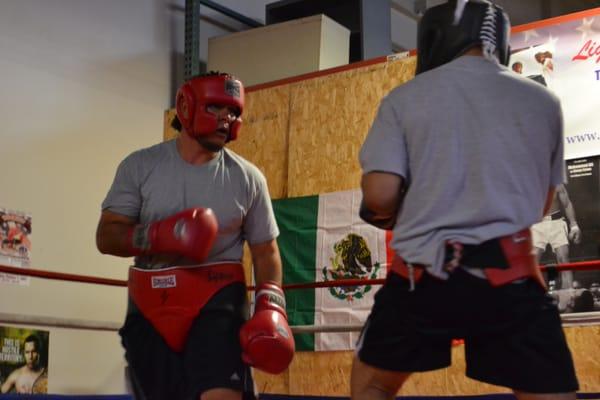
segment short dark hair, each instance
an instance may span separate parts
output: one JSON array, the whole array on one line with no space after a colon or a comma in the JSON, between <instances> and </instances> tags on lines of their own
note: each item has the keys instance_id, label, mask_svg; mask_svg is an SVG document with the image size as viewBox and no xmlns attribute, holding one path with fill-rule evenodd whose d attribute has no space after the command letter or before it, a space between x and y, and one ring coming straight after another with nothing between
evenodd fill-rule
<instances>
[{"instance_id":1,"label":"short dark hair","mask_svg":"<svg viewBox=\"0 0 600 400\"><path fill-rule=\"evenodd\" d=\"M177 115L175 115L170 124L170 126L174 129L179 132L181 132L182 128L182 124Z\"/></svg>"},{"instance_id":2,"label":"short dark hair","mask_svg":"<svg viewBox=\"0 0 600 400\"><path fill-rule=\"evenodd\" d=\"M231 76L231 74L224 72L216 71L212 70L205 73L194 75L190 77L186 81L199 78L214 76Z\"/></svg>"},{"instance_id":3,"label":"short dark hair","mask_svg":"<svg viewBox=\"0 0 600 400\"><path fill-rule=\"evenodd\" d=\"M42 343L40 339L37 335L33 334L32 334L28 336L27 336L24 341L23 344L28 343L33 343L35 344L35 348L37 352L41 352L42 347Z\"/></svg>"}]
</instances>

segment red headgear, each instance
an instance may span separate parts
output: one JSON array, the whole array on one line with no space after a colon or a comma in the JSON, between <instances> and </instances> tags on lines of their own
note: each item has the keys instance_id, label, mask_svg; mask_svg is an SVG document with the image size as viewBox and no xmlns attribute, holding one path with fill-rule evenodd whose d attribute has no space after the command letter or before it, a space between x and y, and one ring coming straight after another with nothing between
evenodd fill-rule
<instances>
[{"instance_id":1,"label":"red headgear","mask_svg":"<svg viewBox=\"0 0 600 400\"><path fill-rule=\"evenodd\" d=\"M215 132L218 127L218 120L217 116L207 111L206 107L211 105L235 107L239 112L238 116L230 125L230 132L228 141L236 139L242 122L241 117L244 105L244 89L241 82L228 74L215 74L194 78L184 83L177 93L176 98L176 107L177 115L182 125L190 135L195 138Z\"/></svg>"}]
</instances>

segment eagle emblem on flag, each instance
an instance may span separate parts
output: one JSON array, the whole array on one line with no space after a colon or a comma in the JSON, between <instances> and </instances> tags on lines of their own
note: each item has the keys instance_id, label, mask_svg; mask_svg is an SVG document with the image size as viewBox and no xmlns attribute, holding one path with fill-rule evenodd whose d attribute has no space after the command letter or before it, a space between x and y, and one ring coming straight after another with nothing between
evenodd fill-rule
<instances>
[{"instance_id":1,"label":"eagle emblem on flag","mask_svg":"<svg viewBox=\"0 0 600 400\"><path fill-rule=\"evenodd\" d=\"M382 265L378 262L372 262L372 254L366 239L362 236L353 233L349 233L342 239L334 243L333 248L334 257L330 257L331 267L324 266L322 269L323 281L329 281L348 279L373 279L377 277L377 273ZM370 284L357 286L330 287L329 291L331 295L341 300L351 302L355 299L360 299L373 288Z\"/></svg>"}]
</instances>

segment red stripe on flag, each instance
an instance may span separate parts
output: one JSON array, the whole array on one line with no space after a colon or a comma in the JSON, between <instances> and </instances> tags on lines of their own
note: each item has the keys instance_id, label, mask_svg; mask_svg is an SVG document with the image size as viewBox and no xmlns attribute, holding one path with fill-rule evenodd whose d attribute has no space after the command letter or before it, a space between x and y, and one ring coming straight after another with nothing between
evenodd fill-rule
<instances>
[{"instance_id":1,"label":"red stripe on flag","mask_svg":"<svg viewBox=\"0 0 600 400\"><path fill-rule=\"evenodd\" d=\"M389 268L390 269L393 259L395 256L394 252L390 245L392 237L392 231L390 230L386 230L385 233L386 256L387 261L387 265L386 267L389 272Z\"/></svg>"}]
</instances>

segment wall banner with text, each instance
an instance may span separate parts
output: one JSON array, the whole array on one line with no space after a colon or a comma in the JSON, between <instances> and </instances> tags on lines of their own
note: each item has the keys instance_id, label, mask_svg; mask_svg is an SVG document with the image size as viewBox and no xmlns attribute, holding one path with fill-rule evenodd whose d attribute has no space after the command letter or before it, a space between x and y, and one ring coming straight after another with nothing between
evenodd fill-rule
<instances>
[{"instance_id":1,"label":"wall banner with text","mask_svg":"<svg viewBox=\"0 0 600 400\"><path fill-rule=\"evenodd\" d=\"M512 55L510 61L510 66L514 71L545 85L560 98L563 107L565 126L565 158L570 159L600 155L600 70L600 8L562 18L558 18L556 23L513 33L511 40Z\"/></svg>"}]
</instances>

